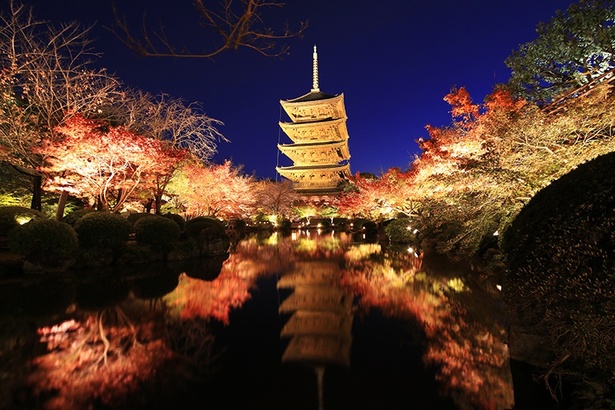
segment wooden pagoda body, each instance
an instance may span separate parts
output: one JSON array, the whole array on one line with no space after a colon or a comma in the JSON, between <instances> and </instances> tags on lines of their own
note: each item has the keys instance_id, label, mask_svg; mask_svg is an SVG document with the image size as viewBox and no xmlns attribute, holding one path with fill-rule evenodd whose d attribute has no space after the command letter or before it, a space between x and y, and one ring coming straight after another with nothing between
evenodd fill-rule
<instances>
[{"instance_id":1,"label":"wooden pagoda body","mask_svg":"<svg viewBox=\"0 0 615 410\"><path fill-rule=\"evenodd\" d=\"M318 86L317 55L314 46L313 87L310 92L300 97L289 100L281 100L280 104L292 122L280 122L280 127L292 142L287 144L278 144L278 149L294 163L290 166L278 166L276 169L279 174L292 181L295 191L304 196L334 194L339 192L339 182L343 180L350 175L350 155L348 143L349 136L346 126L346 114L343 94L333 95L321 92Z\"/></svg>"}]
</instances>

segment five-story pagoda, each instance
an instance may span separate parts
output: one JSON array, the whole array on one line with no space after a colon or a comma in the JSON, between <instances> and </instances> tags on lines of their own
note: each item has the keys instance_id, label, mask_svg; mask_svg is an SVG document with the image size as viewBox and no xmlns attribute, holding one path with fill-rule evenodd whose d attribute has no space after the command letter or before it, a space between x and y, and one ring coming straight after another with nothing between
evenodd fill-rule
<instances>
[{"instance_id":1,"label":"five-story pagoda","mask_svg":"<svg viewBox=\"0 0 615 410\"><path fill-rule=\"evenodd\" d=\"M279 150L294 162L292 166L279 167L275 168L279 174L292 181L295 191L303 195L322 195L335 194L339 192L338 184L350 174L348 136L346 125L347 118L344 103L343 94L335 95L327 94L320 91L318 80L318 62L316 46L314 46L313 59L313 85L310 92L298 98L280 101L281 105L292 122L280 122L280 126L284 133L293 141L289 144L278 144Z\"/></svg>"}]
</instances>

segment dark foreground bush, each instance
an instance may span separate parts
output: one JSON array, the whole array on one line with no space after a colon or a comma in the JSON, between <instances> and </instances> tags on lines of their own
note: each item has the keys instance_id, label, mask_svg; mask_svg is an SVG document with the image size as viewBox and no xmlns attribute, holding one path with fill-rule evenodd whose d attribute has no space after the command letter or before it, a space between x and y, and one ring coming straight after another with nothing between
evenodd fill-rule
<instances>
[{"instance_id":1,"label":"dark foreground bush","mask_svg":"<svg viewBox=\"0 0 615 410\"><path fill-rule=\"evenodd\" d=\"M138 244L150 246L153 251L161 252L165 252L169 250L172 242L178 240L180 233L180 228L177 223L169 218L161 216L152 215L145 218L140 218L135 224L134 228L135 234L135 238Z\"/></svg>"},{"instance_id":2,"label":"dark foreground bush","mask_svg":"<svg viewBox=\"0 0 615 410\"><path fill-rule=\"evenodd\" d=\"M6 237L11 230L33 219L43 219L45 218L44 214L36 210L18 206L7 206L5 207L0 207L0 237Z\"/></svg>"},{"instance_id":3,"label":"dark foreground bush","mask_svg":"<svg viewBox=\"0 0 615 410\"><path fill-rule=\"evenodd\" d=\"M71 226L65 223L53 220L41 219L35 219L11 231L9 238L9 243L12 251L20 255L30 262L39 263L45 266L54 266L60 264L68 259L73 258L78 248L78 241L76 232Z\"/></svg>"},{"instance_id":4,"label":"dark foreground bush","mask_svg":"<svg viewBox=\"0 0 615 410\"><path fill-rule=\"evenodd\" d=\"M194 240L198 245L203 255L213 255L227 252L230 245L230 238L226 232L224 224L220 221L216 219L207 217L197 217L187 221L185 227L185 233L188 238Z\"/></svg>"},{"instance_id":5,"label":"dark foreground bush","mask_svg":"<svg viewBox=\"0 0 615 410\"><path fill-rule=\"evenodd\" d=\"M130 213L126 218L129 223L133 228L135 226L137 222L143 218L150 217L156 215L149 213Z\"/></svg>"},{"instance_id":6,"label":"dark foreground bush","mask_svg":"<svg viewBox=\"0 0 615 410\"><path fill-rule=\"evenodd\" d=\"M88 214L96 211L92 209L80 209L69 213L63 218L63 222L64 222L74 227L77 221L83 217L84 216Z\"/></svg>"},{"instance_id":7,"label":"dark foreground bush","mask_svg":"<svg viewBox=\"0 0 615 410\"><path fill-rule=\"evenodd\" d=\"M225 235L226 235L225 226L221 221L213 218L200 216L186 221L184 230L187 236L191 238L215 239Z\"/></svg>"},{"instance_id":8,"label":"dark foreground bush","mask_svg":"<svg viewBox=\"0 0 615 410\"><path fill-rule=\"evenodd\" d=\"M128 240L132 227L126 219L120 215L107 212L98 211L96 212L88 213L76 222L74 227L79 239L79 245L84 248L91 248L96 247L118 249Z\"/></svg>"},{"instance_id":9,"label":"dark foreground bush","mask_svg":"<svg viewBox=\"0 0 615 410\"><path fill-rule=\"evenodd\" d=\"M412 223L411 219L406 217L407 218L399 218L392 221L385 227L385 233L389 239L390 243L395 243L406 244L415 243L417 240L415 228Z\"/></svg>"},{"instance_id":10,"label":"dark foreground bush","mask_svg":"<svg viewBox=\"0 0 615 410\"><path fill-rule=\"evenodd\" d=\"M179 227L181 232L182 231L183 231L185 227L185 219L180 215L171 213L167 213L163 215L164 217L173 220Z\"/></svg>"},{"instance_id":11,"label":"dark foreground bush","mask_svg":"<svg viewBox=\"0 0 615 410\"><path fill-rule=\"evenodd\" d=\"M580 166L539 192L522 210L504 235L503 248L506 254L508 269L503 291L506 302L514 319L545 334L550 341L556 362L561 361L561 366L554 370L580 375L604 375L584 384L598 386L602 396L610 394L610 400L615 399L615 289L615 181L615 153L610 153ZM591 403L598 408L605 403Z\"/></svg>"}]
</instances>

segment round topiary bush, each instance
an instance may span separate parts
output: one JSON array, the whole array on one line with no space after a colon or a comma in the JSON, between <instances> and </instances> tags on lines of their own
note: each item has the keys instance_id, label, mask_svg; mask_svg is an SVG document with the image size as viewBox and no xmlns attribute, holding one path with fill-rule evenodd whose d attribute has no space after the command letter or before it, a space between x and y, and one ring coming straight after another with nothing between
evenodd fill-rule
<instances>
[{"instance_id":1,"label":"round topiary bush","mask_svg":"<svg viewBox=\"0 0 615 410\"><path fill-rule=\"evenodd\" d=\"M195 241L198 245L203 255L214 255L227 252L230 245L230 238L226 232L224 224L220 221L216 219L207 217L198 217L187 221L185 227L185 233L187 237Z\"/></svg>"},{"instance_id":2,"label":"round topiary bush","mask_svg":"<svg viewBox=\"0 0 615 410\"><path fill-rule=\"evenodd\" d=\"M152 250L163 252L169 250L172 242L178 240L180 233L180 228L176 222L169 218L161 216L152 215L146 218L141 218L136 222L134 227L135 233L135 238L138 244L150 246Z\"/></svg>"},{"instance_id":3,"label":"round topiary bush","mask_svg":"<svg viewBox=\"0 0 615 410\"><path fill-rule=\"evenodd\" d=\"M584 164L557 180L536 194L522 210L505 233L503 243L508 268L503 289L503 294L514 322L529 326L547 337L556 361L561 359L563 368L573 367L569 374L589 375L599 370L612 377L615 371L615 229L615 153L611 153ZM590 408L604 408L599 405Z\"/></svg>"},{"instance_id":4,"label":"round topiary bush","mask_svg":"<svg viewBox=\"0 0 615 410\"><path fill-rule=\"evenodd\" d=\"M184 228L186 235L190 238L215 239L226 235L225 227L223 223L217 219L201 216L186 221L185 228Z\"/></svg>"},{"instance_id":5,"label":"round topiary bush","mask_svg":"<svg viewBox=\"0 0 615 410\"><path fill-rule=\"evenodd\" d=\"M11 231L9 237L9 244L12 251L20 255L30 262L39 263L46 266L51 266L56 265L71 258L75 255L78 248L78 239L75 230L69 225L65 223L46 219L35 219Z\"/></svg>"},{"instance_id":6,"label":"round topiary bush","mask_svg":"<svg viewBox=\"0 0 615 410\"><path fill-rule=\"evenodd\" d=\"M150 217L156 215L149 213L130 213L126 218L132 227L134 227L139 220L143 218Z\"/></svg>"},{"instance_id":7,"label":"round topiary bush","mask_svg":"<svg viewBox=\"0 0 615 410\"><path fill-rule=\"evenodd\" d=\"M84 216L88 214L96 211L92 209L81 209L69 213L63 218L63 222L64 222L74 227L77 221L80 219Z\"/></svg>"},{"instance_id":8,"label":"round topiary bush","mask_svg":"<svg viewBox=\"0 0 615 410\"><path fill-rule=\"evenodd\" d=\"M385 233L389 239L390 243L395 243L406 244L413 243L417 242L416 231L412 224L411 218L404 217L406 218L399 218L392 221L385 227Z\"/></svg>"},{"instance_id":9,"label":"round topiary bush","mask_svg":"<svg viewBox=\"0 0 615 410\"><path fill-rule=\"evenodd\" d=\"M185 219L180 215L171 213L167 213L163 215L163 216L172 220L179 226L181 232L182 231L183 231L185 227Z\"/></svg>"},{"instance_id":10,"label":"round topiary bush","mask_svg":"<svg viewBox=\"0 0 615 410\"><path fill-rule=\"evenodd\" d=\"M128 239L132 229L130 223L123 217L117 214L106 212L98 211L96 212L88 213L76 222L74 227L79 239L79 245L84 248L91 248L95 247L116 249L125 244Z\"/></svg>"},{"instance_id":11,"label":"round topiary bush","mask_svg":"<svg viewBox=\"0 0 615 410\"><path fill-rule=\"evenodd\" d=\"M40 211L18 206L7 206L5 207L0 207L0 237L6 237L11 230L32 220L40 219L44 219L45 215Z\"/></svg>"}]
</instances>

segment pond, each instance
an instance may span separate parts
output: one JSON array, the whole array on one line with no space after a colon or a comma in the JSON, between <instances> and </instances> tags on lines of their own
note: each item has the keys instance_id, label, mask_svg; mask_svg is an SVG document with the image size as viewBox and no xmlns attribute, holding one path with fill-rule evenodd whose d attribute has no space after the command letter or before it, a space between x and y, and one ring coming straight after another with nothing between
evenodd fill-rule
<instances>
[{"instance_id":1,"label":"pond","mask_svg":"<svg viewBox=\"0 0 615 410\"><path fill-rule=\"evenodd\" d=\"M296 231L286 237L279 234L249 237L238 242L225 257L155 265L121 267L72 272L49 278L5 283L0 288L0 407L36 409L174 408L243 409L512 409L513 390L506 343L506 314L495 281L439 257L406 247L394 248L345 234Z\"/></svg>"}]
</instances>

